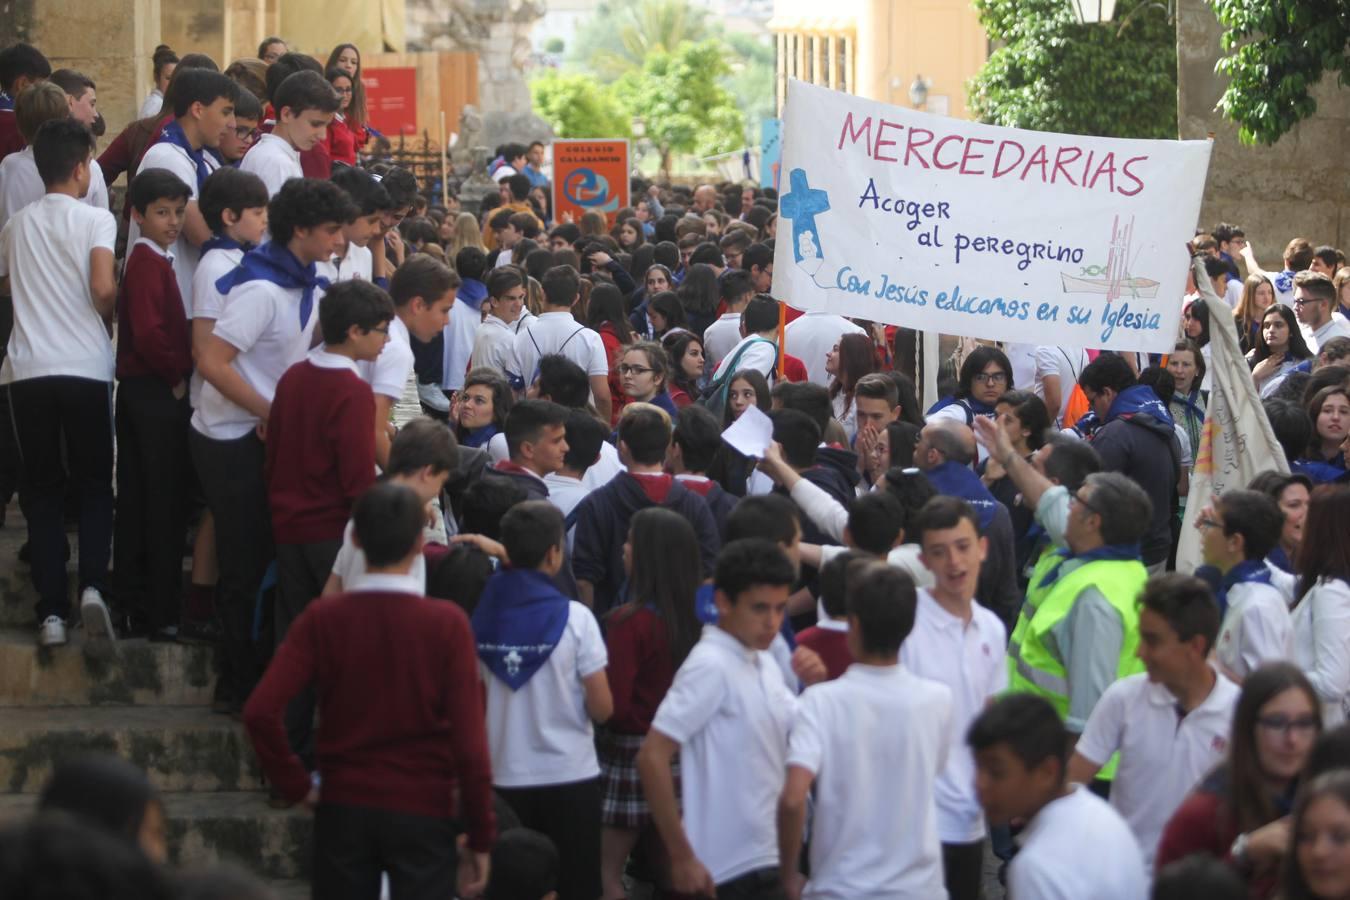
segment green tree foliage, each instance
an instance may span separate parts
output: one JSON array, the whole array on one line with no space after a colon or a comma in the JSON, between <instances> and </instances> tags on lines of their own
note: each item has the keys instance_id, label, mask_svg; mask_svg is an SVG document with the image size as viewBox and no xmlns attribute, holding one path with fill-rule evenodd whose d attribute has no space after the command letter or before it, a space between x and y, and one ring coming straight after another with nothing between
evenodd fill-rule
<instances>
[{"instance_id":1,"label":"green tree foliage","mask_svg":"<svg viewBox=\"0 0 1350 900\"><path fill-rule=\"evenodd\" d=\"M634 70L640 69L651 54L673 52L685 42L700 42L708 36L705 10L694 7L686 0L610 0L599 5L595 14L579 28L573 46L574 60L584 68L606 81L613 81Z\"/></svg>"},{"instance_id":2,"label":"green tree foliage","mask_svg":"<svg viewBox=\"0 0 1350 900\"><path fill-rule=\"evenodd\" d=\"M713 39L696 44L684 43L673 53L657 52L647 55L640 71L628 73L615 84L616 95L631 114L642 119L646 136L656 147L660 155L662 173L668 173L672 154L677 152L709 155L731 151L740 146L743 139L743 118L734 98L719 82L729 71L722 45Z\"/></svg>"},{"instance_id":3,"label":"green tree foliage","mask_svg":"<svg viewBox=\"0 0 1350 900\"><path fill-rule=\"evenodd\" d=\"M1218 19L1227 28L1221 43L1226 55L1219 61L1219 71L1231 79L1219 104L1227 117L1238 125L1241 139L1249 143L1274 143L1297 123L1313 114L1317 104L1308 92L1329 72L1336 72L1342 89L1350 83L1350 7L1345 0L1210 0Z\"/></svg>"},{"instance_id":4,"label":"green tree foliage","mask_svg":"<svg viewBox=\"0 0 1350 900\"><path fill-rule=\"evenodd\" d=\"M990 39L997 47L969 86L972 106L980 120L1005 126L1089 135L1144 138L1174 138L1177 132L1175 27L1167 22L1161 9L1139 9L1119 34L1117 24L1080 25L1075 22L1068 0L973 0ZM1149 0L1120 0L1115 19L1120 22Z\"/></svg>"},{"instance_id":5,"label":"green tree foliage","mask_svg":"<svg viewBox=\"0 0 1350 900\"><path fill-rule=\"evenodd\" d=\"M630 136L630 118L616 100L611 90L584 75L548 70L532 79L530 86L535 112L551 126L560 138L609 138Z\"/></svg>"}]
</instances>

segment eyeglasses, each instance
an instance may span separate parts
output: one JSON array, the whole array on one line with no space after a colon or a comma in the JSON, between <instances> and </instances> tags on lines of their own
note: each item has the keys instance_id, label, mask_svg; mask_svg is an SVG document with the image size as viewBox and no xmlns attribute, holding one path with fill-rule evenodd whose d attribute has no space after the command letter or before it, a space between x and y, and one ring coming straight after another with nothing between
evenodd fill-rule
<instances>
[{"instance_id":1,"label":"eyeglasses","mask_svg":"<svg viewBox=\"0 0 1350 900\"><path fill-rule=\"evenodd\" d=\"M259 128L239 127L235 129L236 138L242 142L251 143L257 140L260 134Z\"/></svg>"},{"instance_id":2,"label":"eyeglasses","mask_svg":"<svg viewBox=\"0 0 1350 900\"><path fill-rule=\"evenodd\" d=\"M383 326L377 326L370 329L371 332L379 333L387 337L389 334L391 328L387 325Z\"/></svg>"},{"instance_id":3,"label":"eyeglasses","mask_svg":"<svg viewBox=\"0 0 1350 900\"><path fill-rule=\"evenodd\" d=\"M1003 384L1007 382L1008 378L1007 373L1001 372L987 373L982 372L975 375L973 380L979 383L996 384Z\"/></svg>"},{"instance_id":4,"label":"eyeglasses","mask_svg":"<svg viewBox=\"0 0 1350 900\"><path fill-rule=\"evenodd\" d=\"M626 364L620 364L617 369L621 375L640 374L650 373L656 370L652 368Z\"/></svg>"},{"instance_id":5,"label":"eyeglasses","mask_svg":"<svg viewBox=\"0 0 1350 900\"><path fill-rule=\"evenodd\" d=\"M1285 715L1270 715L1257 718L1257 725L1266 730L1284 735L1288 735L1297 731L1305 734L1318 731L1318 723L1315 717L1309 716L1290 717Z\"/></svg>"},{"instance_id":6,"label":"eyeglasses","mask_svg":"<svg viewBox=\"0 0 1350 900\"><path fill-rule=\"evenodd\" d=\"M1201 517L1197 523L1198 527L1202 529L1219 528L1223 528L1223 524L1210 517Z\"/></svg>"},{"instance_id":7,"label":"eyeglasses","mask_svg":"<svg viewBox=\"0 0 1350 900\"><path fill-rule=\"evenodd\" d=\"M1296 307L1300 307L1309 303L1322 302L1327 298L1313 297L1309 297L1305 298L1302 297L1293 299L1293 305Z\"/></svg>"},{"instance_id":8,"label":"eyeglasses","mask_svg":"<svg viewBox=\"0 0 1350 900\"><path fill-rule=\"evenodd\" d=\"M1087 508L1090 512L1101 515L1101 510L1096 507L1079 493L1070 494L1070 500Z\"/></svg>"}]
</instances>

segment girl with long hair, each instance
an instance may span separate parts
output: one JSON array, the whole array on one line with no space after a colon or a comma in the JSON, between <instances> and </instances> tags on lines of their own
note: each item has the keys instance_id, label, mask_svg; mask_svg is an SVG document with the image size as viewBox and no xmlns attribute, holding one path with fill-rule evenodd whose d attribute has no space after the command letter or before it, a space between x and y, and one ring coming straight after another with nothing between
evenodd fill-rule
<instances>
[{"instance_id":1,"label":"girl with long hair","mask_svg":"<svg viewBox=\"0 0 1350 900\"><path fill-rule=\"evenodd\" d=\"M651 297L645 314L651 323L651 338L658 341L671 329L686 327L685 309L677 294L672 291L663 291Z\"/></svg>"},{"instance_id":2,"label":"girl with long hair","mask_svg":"<svg viewBox=\"0 0 1350 900\"><path fill-rule=\"evenodd\" d=\"M756 461L744 456L724 441L708 473L710 478L720 483L724 490L738 497L769 492L773 486L773 481L756 467ZM766 414L772 410L771 390L763 374L753 369L741 369L733 376L728 384L722 423L724 431L752 405Z\"/></svg>"},{"instance_id":3,"label":"girl with long hair","mask_svg":"<svg viewBox=\"0 0 1350 900\"><path fill-rule=\"evenodd\" d=\"M1350 391L1339 385L1333 385L1320 389L1308 402L1307 410L1313 429L1307 456L1295 468L1304 472L1316 482L1321 483L1339 480L1345 475L1346 463L1344 447L1350 428Z\"/></svg>"},{"instance_id":4,"label":"girl with long hair","mask_svg":"<svg viewBox=\"0 0 1350 900\"><path fill-rule=\"evenodd\" d=\"M1266 309L1260 318L1255 345L1247 356L1254 383L1263 399L1271 396L1290 373L1297 371L1310 371L1314 355L1307 345L1295 314L1291 308L1282 304L1274 304Z\"/></svg>"},{"instance_id":5,"label":"girl with long hair","mask_svg":"<svg viewBox=\"0 0 1350 900\"><path fill-rule=\"evenodd\" d=\"M679 412L667 390L670 366L666 353L660 344L650 341L639 341L625 348L619 368L624 393L628 403L638 402L649 403L663 409L673 418Z\"/></svg>"},{"instance_id":6,"label":"girl with long hair","mask_svg":"<svg viewBox=\"0 0 1350 900\"><path fill-rule=\"evenodd\" d=\"M1255 348L1265 313L1276 302L1274 286L1265 275L1253 274L1245 280L1239 301L1234 311L1240 345L1243 352L1247 353Z\"/></svg>"},{"instance_id":7,"label":"girl with long hair","mask_svg":"<svg viewBox=\"0 0 1350 900\"><path fill-rule=\"evenodd\" d=\"M1198 852L1232 864L1245 879L1253 898L1268 898L1274 891L1280 864L1288 845L1288 815L1311 750L1323 727L1321 706L1314 688L1296 666L1285 663L1271 663L1256 670L1244 681L1234 715L1226 759L1181 803L1164 829L1155 860L1156 869Z\"/></svg>"},{"instance_id":8,"label":"girl with long hair","mask_svg":"<svg viewBox=\"0 0 1350 900\"><path fill-rule=\"evenodd\" d=\"M328 128L326 139L332 159L351 165L356 165L357 154L365 145L369 137L367 126L368 120L366 96L361 78L362 70L360 51L353 43L338 44L330 54L325 67L326 76L342 96L342 104ZM349 93L344 93L335 81L335 72L344 72L350 84Z\"/></svg>"},{"instance_id":9,"label":"girl with long hair","mask_svg":"<svg viewBox=\"0 0 1350 900\"><path fill-rule=\"evenodd\" d=\"M680 409L690 405L701 396L705 362L703 342L699 337L686 329L674 329L666 334L661 343L671 362L671 371L667 388L676 407Z\"/></svg>"},{"instance_id":10,"label":"girl with long hair","mask_svg":"<svg viewBox=\"0 0 1350 900\"><path fill-rule=\"evenodd\" d=\"M1267 558L1267 562L1277 575L1273 581L1285 594L1290 604L1296 596L1296 563L1302 541L1312 487L1310 479L1301 474L1286 475L1272 470L1260 473L1249 483L1249 488L1267 494L1277 503L1284 517L1280 538L1275 548Z\"/></svg>"},{"instance_id":11,"label":"girl with long hair","mask_svg":"<svg viewBox=\"0 0 1350 900\"><path fill-rule=\"evenodd\" d=\"M833 417L843 428L851 445L857 433L856 409L854 402L854 388L861 378L876 371L875 351L872 340L867 334L843 334L826 356L825 371L833 376L829 389L833 410Z\"/></svg>"},{"instance_id":12,"label":"girl with long hair","mask_svg":"<svg viewBox=\"0 0 1350 900\"><path fill-rule=\"evenodd\" d=\"M622 882L625 863L651 819L636 768L636 755L675 673L699 638L702 629L694 608L701 572L699 543L690 522L674 511L658 506L638 511L632 518L623 557L632 599L608 613L605 625L609 675L614 685L614 712L597 740L602 784L602 879L604 900L619 900L628 896Z\"/></svg>"},{"instance_id":13,"label":"girl with long hair","mask_svg":"<svg viewBox=\"0 0 1350 900\"><path fill-rule=\"evenodd\" d=\"M514 398L510 385L502 373L492 368L480 367L471 370L466 377L465 384L456 399L457 409L453 411L452 420L457 423L456 436L461 445L475 448L487 446L493 436L503 429Z\"/></svg>"},{"instance_id":14,"label":"girl with long hair","mask_svg":"<svg viewBox=\"0 0 1350 900\"><path fill-rule=\"evenodd\" d=\"M629 218L620 222L616 229L615 239L617 240L622 251L632 253L645 242L644 235L641 222L635 218Z\"/></svg>"},{"instance_id":15,"label":"girl with long hair","mask_svg":"<svg viewBox=\"0 0 1350 900\"><path fill-rule=\"evenodd\" d=\"M612 411L611 426L616 428L620 412L628 400L622 390L622 381L617 370L625 347L633 342L634 337L624 310L624 303L621 291L611 283L601 282L591 289L586 308L586 324L600 335L610 367L608 379L612 398Z\"/></svg>"},{"instance_id":16,"label":"girl with long hair","mask_svg":"<svg viewBox=\"0 0 1350 900\"><path fill-rule=\"evenodd\" d=\"M701 336L717 317L717 310L720 300L720 285L716 272L709 264L697 263L688 267L684 278L677 289L677 295L681 302L689 330Z\"/></svg>"},{"instance_id":17,"label":"girl with long hair","mask_svg":"<svg viewBox=\"0 0 1350 900\"><path fill-rule=\"evenodd\" d=\"M1350 485L1322 485L1312 492L1305 527L1316 539L1302 541L1299 551L1299 599L1293 609L1293 643L1291 660L1303 670L1320 699L1323 719L1329 728L1345 720L1345 704L1350 691L1350 536L1345 527L1350 515Z\"/></svg>"},{"instance_id":18,"label":"girl with long hair","mask_svg":"<svg viewBox=\"0 0 1350 900\"><path fill-rule=\"evenodd\" d=\"M1281 896L1282 900L1347 900L1350 896L1350 809L1350 770L1340 768L1318 776L1301 792L1294 809L1291 828L1292 850L1286 863Z\"/></svg>"},{"instance_id":19,"label":"girl with long hair","mask_svg":"<svg viewBox=\"0 0 1350 900\"><path fill-rule=\"evenodd\" d=\"M460 250L466 247L474 247L486 253L488 252L483 243L482 234L477 218L473 213L461 212L456 218L450 243L446 248L447 258L453 262Z\"/></svg>"},{"instance_id":20,"label":"girl with long hair","mask_svg":"<svg viewBox=\"0 0 1350 900\"><path fill-rule=\"evenodd\" d=\"M1175 343L1173 351L1169 354L1167 370L1174 382L1174 394L1168 406L1175 422L1184 428L1190 441L1192 457L1198 452L1206 413L1206 402L1199 388L1206 376L1206 361L1200 347L1188 338Z\"/></svg>"}]
</instances>

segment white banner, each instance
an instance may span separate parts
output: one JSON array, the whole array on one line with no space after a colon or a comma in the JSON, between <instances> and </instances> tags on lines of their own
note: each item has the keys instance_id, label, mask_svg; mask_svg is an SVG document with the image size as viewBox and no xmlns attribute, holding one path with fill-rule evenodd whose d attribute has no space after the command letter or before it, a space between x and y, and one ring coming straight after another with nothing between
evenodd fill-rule
<instances>
[{"instance_id":1,"label":"white banner","mask_svg":"<svg viewBox=\"0 0 1350 900\"><path fill-rule=\"evenodd\" d=\"M1245 487L1260 472L1273 470L1288 474L1288 465L1261 404L1257 390L1239 347L1234 318L1229 315L1211 315L1211 358L1208 378L1210 391L1200 446L1193 449L1195 461L1177 554L1176 569L1182 572L1192 572L1202 563L1200 538L1194 524L1207 503L1227 490ZM1227 310L1226 304L1213 292L1201 261L1194 261L1196 283L1212 310Z\"/></svg>"},{"instance_id":2,"label":"white banner","mask_svg":"<svg viewBox=\"0 0 1350 900\"><path fill-rule=\"evenodd\" d=\"M784 109L782 178L773 293L798 309L815 309L949 334L1005 341L1165 353L1174 342L1179 325L1186 274L1184 245L1194 234L1210 153L1210 143L1113 139L1016 130L919 113L792 80Z\"/></svg>"}]
</instances>

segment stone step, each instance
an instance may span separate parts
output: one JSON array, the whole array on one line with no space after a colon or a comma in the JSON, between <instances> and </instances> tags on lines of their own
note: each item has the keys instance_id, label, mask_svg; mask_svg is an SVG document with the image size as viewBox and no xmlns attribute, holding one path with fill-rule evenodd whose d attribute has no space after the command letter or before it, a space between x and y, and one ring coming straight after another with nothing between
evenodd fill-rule
<instances>
[{"instance_id":1,"label":"stone step","mask_svg":"<svg viewBox=\"0 0 1350 900\"><path fill-rule=\"evenodd\" d=\"M95 752L119 755L146 771L155 787L164 792L258 791L263 787L254 755L242 725L228 717L212 713L208 707L78 707L10 708L0 712L0 793L35 793L40 791L55 765L67 758Z\"/></svg>"},{"instance_id":2,"label":"stone step","mask_svg":"<svg viewBox=\"0 0 1350 900\"><path fill-rule=\"evenodd\" d=\"M178 867L206 866L225 861L241 865L262 878L277 880L307 879L310 869L313 822L311 815L301 810L274 810L269 807L264 792L219 792L215 793L169 793L161 796L167 820L166 831L171 865ZM0 795L0 822L13 821L31 813L36 804L36 796L29 794Z\"/></svg>"},{"instance_id":3,"label":"stone step","mask_svg":"<svg viewBox=\"0 0 1350 900\"><path fill-rule=\"evenodd\" d=\"M79 629L70 630L71 643L58 648L38 648L34 629L0 629L0 723L4 720L3 707L27 707L104 705L173 706L209 705L214 687L213 651L210 647L172 643L152 643L144 639L118 640L114 657L103 658L83 652L83 634Z\"/></svg>"}]
</instances>

